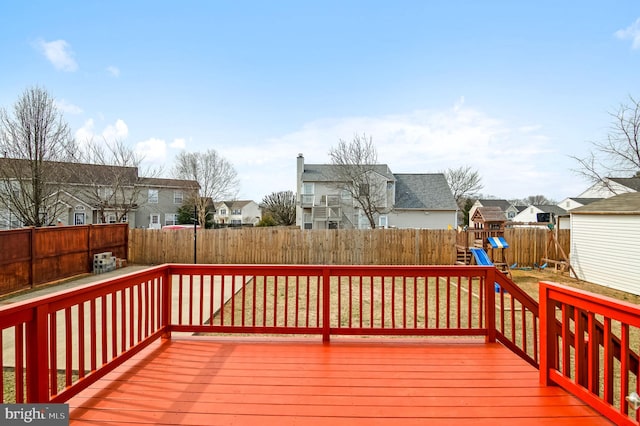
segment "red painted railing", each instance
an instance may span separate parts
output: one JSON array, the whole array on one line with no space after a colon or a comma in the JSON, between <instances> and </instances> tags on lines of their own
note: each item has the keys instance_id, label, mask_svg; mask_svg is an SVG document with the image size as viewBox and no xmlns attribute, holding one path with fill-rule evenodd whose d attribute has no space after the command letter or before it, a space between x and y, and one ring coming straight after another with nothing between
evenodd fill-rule
<instances>
[{"instance_id":1,"label":"red painted railing","mask_svg":"<svg viewBox=\"0 0 640 426\"><path fill-rule=\"evenodd\" d=\"M626 398L633 392L640 393L639 366L637 350L640 345L640 306L556 284L540 282L540 376L542 385L557 384L574 394L619 425L638 425L638 413Z\"/></svg>"},{"instance_id":2,"label":"red painted railing","mask_svg":"<svg viewBox=\"0 0 640 426\"><path fill-rule=\"evenodd\" d=\"M489 343L498 339L533 365L537 365L537 311L535 303L505 276L492 267L480 266L337 266L303 265L171 265L160 266L92 285L0 308L0 328L5 345L12 348L4 357L2 368L15 374L3 374L3 388L15 389L15 395L1 394L0 402L63 402L96 381L156 339L170 336L172 332L207 333L243 333L320 335L325 342L338 335L413 336L483 336Z\"/></svg>"}]
</instances>

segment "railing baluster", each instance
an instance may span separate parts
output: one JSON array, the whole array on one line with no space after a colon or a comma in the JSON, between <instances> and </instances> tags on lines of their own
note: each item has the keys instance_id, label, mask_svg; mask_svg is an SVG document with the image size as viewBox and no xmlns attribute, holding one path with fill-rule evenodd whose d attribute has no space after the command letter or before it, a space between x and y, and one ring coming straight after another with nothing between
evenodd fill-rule
<instances>
[{"instance_id":1,"label":"railing baluster","mask_svg":"<svg viewBox=\"0 0 640 426\"><path fill-rule=\"evenodd\" d=\"M110 294L111 298L111 309L110 313L111 323L111 339L112 359L118 356L118 349L117 344L118 340L117 329L117 294L118 293L114 292Z\"/></svg>"},{"instance_id":2,"label":"railing baluster","mask_svg":"<svg viewBox=\"0 0 640 426\"><path fill-rule=\"evenodd\" d=\"M106 331L107 327L107 305L106 294L101 297L101 345L102 361L102 365L107 364L107 335Z\"/></svg>"},{"instance_id":3,"label":"railing baluster","mask_svg":"<svg viewBox=\"0 0 640 426\"><path fill-rule=\"evenodd\" d=\"M15 368L14 372L15 376L15 387L16 403L24 403L24 348L24 324L20 323L15 326L14 337L15 363Z\"/></svg>"},{"instance_id":4,"label":"railing baluster","mask_svg":"<svg viewBox=\"0 0 640 426\"><path fill-rule=\"evenodd\" d=\"M205 292L204 277L201 273L199 276L199 301L198 305L199 309L199 320L198 324L200 325L204 325L205 321L204 316L204 307L205 299L204 294Z\"/></svg>"},{"instance_id":5,"label":"railing baluster","mask_svg":"<svg viewBox=\"0 0 640 426\"><path fill-rule=\"evenodd\" d=\"M65 340L65 385L70 386L72 382L72 372L73 368L72 364L73 354L73 349L72 344L73 336L71 316L71 308L69 307L64 310L65 324L64 323L65 331L64 329Z\"/></svg>"},{"instance_id":6,"label":"railing baluster","mask_svg":"<svg viewBox=\"0 0 640 426\"><path fill-rule=\"evenodd\" d=\"M279 276L275 275L272 277L273 283L273 326L277 326L278 325L277 316L278 294L278 284Z\"/></svg>"},{"instance_id":7,"label":"railing baluster","mask_svg":"<svg viewBox=\"0 0 640 426\"><path fill-rule=\"evenodd\" d=\"M407 277L403 275L402 282L402 294L403 298L402 307L402 328L406 329L407 327L407 308L408 310L407 303Z\"/></svg>"},{"instance_id":8,"label":"railing baluster","mask_svg":"<svg viewBox=\"0 0 640 426\"><path fill-rule=\"evenodd\" d=\"M611 405L613 402L613 371L614 357L612 345L611 326L611 319L606 317L604 319L604 334L603 338L604 352L604 392L603 399Z\"/></svg>"},{"instance_id":9,"label":"railing baluster","mask_svg":"<svg viewBox=\"0 0 640 426\"><path fill-rule=\"evenodd\" d=\"M619 391L620 399L620 412L626 416L628 412L628 402L626 398L629 394L629 328L627 324L621 322L620 339L620 387Z\"/></svg>"}]
</instances>

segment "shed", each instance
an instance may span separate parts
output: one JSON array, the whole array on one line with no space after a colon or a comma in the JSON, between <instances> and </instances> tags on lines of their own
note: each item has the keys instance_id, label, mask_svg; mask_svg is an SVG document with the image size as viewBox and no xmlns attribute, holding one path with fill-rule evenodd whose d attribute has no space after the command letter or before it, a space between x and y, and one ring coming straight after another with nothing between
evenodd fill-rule
<instances>
[{"instance_id":1,"label":"shed","mask_svg":"<svg viewBox=\"0 0 640 426\"><path fill-rule=\"evenodd\" d=\"M579 279L627 292L640 295L640 192L631 192L605 199L571 210L571 238L570 263Z\"/></svg>"}]
</instances>

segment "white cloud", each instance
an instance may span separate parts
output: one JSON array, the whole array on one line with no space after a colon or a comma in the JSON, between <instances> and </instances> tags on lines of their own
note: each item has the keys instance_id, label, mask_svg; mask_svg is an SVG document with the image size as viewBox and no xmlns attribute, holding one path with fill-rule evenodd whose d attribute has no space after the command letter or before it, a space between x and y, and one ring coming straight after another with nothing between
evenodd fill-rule
<instances>
[{"instance_id":1,"label":"white cloud","mask_svg":"<svg viewBox=\"0 0 640 426\"><path fill-rule=\"evenodd\" d=\"M102 134L103 138L109 141L114 140L119 140L126 139L128 135L128 126L123 120L119 119L113 125L109 125L103 130Z\"/></svg>"},{"instance_id":2,"label":"white cloud","mask_svg":"<svg viewBox=\"0 0 640 426\"><path fill-rule=\"evenodd\" d=\"M183 138L177 138L173 140L173 142L169 145L171 148L180 149L184 149L186 146L186 140Z\"/></svg>"},{"instance_id":3,"label":"white cloud","mask_svg":"<svg viewBox=\"0 0 640 426\"><path fill-rule=\"evenodd\" d=\"M640 48L640 17L635 22L625 29L620 29L613 34L620 39L624 40L628 39L632 39L632 49L636 49Z\"/></svg>"},{"instance_id":4,"label":"white cloud","mask_svg":"<svg viewBox=\"0 0 640 426\"><path fill-rule=\"evenodd\" d=\"M44 40L40 39L36 41L35 45L45 56L57 70L69 72L73 72L77 70L78 66L74 58L74 54L69 44L64 40L57 40L48 42Z\"/></svg>"},{"instance_id":5,"label":"white cloud","mask_svg":"<svg viewBox=\"0 0 640 426\"><path fill-rule=\"evenodd\" d=\"M75 136L76 140L83 143L96 139L103 140L109 143L118 140L125 140L128 136L128 126L123 120L119 119L113 124L110 124L104 127L103 131L95 131L95 123L93 119L88 119L81 128L76 131Z\"/></svg>"},{"instance_id":6,"label":"white cloud","mask_svg":"<svg viewBox=\"0 0 640 426\"><path fill-rule=\"evenodd\" d=\"M467 164L479 171L484 183L484 193L502 197L525 196L535 192L554 197L561 187L558 183L558 171L549 169L548 162L550 156L557 155L539 126L507 123L466 105L463 97L448 110L420 110L409 113L376 117L351 117L321 120L308 123L295 132L270 139L261 144L225 146L218 151L234 165L242 182L241 196L258 200L270 192L288 189L295 190L295 166L298 153L304 153L306 163L329 163L328 150L341 139L349 140L357 133L371 136L378 152L378 162L387 164L394 173L432 173Z\"/></svg>"},{"instance_id":7,"label":"white cloud","mask_svg":"<svg viewBox=\"0 0 640 426\"><path fill-rule=\"evenodd\" d=\"M116 77L116 78L120 76L120 69L114 66L108 66L106 70L111 76Z\"/></svg>"},{"instance_id":8,"label":"white cloud","mask_svg":"<svg viewBox=\"0 0 640 426\"><path fill-rule=\"evenodd\" d=\"M83 109L78 106L68 102L66 100L62 99L60 100L56 100L55 103L56 107L61 111L67 113L76 115L79 114L83 113Z\"/></svg>"},{"instance_id":9,"label":"white cloud","mask_svg":"<svg viewBox=\"0 0 640 426\"><path fill-rule=\"evenodd\" d=\"M167 145L164 139L152 138L139 142L135 146L134 151L145 163L155 165L164 165L167 156L166 147Z\"/></svg>"}]
</instances>

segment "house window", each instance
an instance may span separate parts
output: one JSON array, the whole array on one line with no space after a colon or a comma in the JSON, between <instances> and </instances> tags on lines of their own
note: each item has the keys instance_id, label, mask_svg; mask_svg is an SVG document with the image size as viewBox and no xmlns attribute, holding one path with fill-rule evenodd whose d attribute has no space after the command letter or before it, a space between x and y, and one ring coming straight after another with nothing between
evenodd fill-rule
<instances>
[{"instance_id":1,"label":"house window","mask_svg":"<svg viewBox=\"0 0 640 426\"><path fill-rule=\"evenodd\" d=\"M343 200L347 200L351 199L351 193L347 190L342 190L341 193L341 199Z\"/></svg>"},{"instance_id":2,"label":"house window","mask_svg":"<svg viewBox=\"0 0 640 426\"><path fill-rule=\"evenodd\" d=\"M172 225L176 225L177 223L177 214L165 214L165 226Z\"/></svg>"},{"instance_id":3,"label":"house window","mask_svg":"<svg viewBox=\"0 0 640 426\"><path fill-rule=\"evenodd\" d=\"M148 192L148 203L155 204L159 203L158 202L158 189L149 189Z\"/></svg>"},{"instance_id":4,"label":"house window","mask_svg":"<svg viewBox=\"0 0 640 426\"><path fill-rule=\"evenodd\" d=\"M359 185L359 195L362 196L369 196L369 194L370 188L368 183L364 183Z\"/></svg>"},{"instance_id":5,"label":"house window","mask_svg":"<svg viewBox=\"0 0 640 426\"><path fill-rule=\"evenodd\" d=\"M303 205L313 205L314 201L314 183L303 183L302 192L302 200L301 200Z\"/></svg>"},{"instance_id":6,"label":"house window","mask_svg":"<svg viewBox=\"0 0 640 426\"><path fill-rule=\"evenodd\" d=\"M227 210L224 208L223 208L219 210L219 214L222 215L227 215Z\"/></svg>"},{"instance_id":7,"label":"house window","mask_svg":"<svg viewBox=\"0 0 640 426\"><path fill-rule=\"evenodd\" d=\"M114 214L110 214L106 216L106 223L111 223L109 224L117 223L116 219L116 215Z\"/></svg>"},{"instance_id":8,"label":"house window","mask_svg":"<svg viewBox=\"0 0 640 426\"><path fill-rule=\"evenodd\" d=\"M388 226L388 219L386 215L383 215L379 216L378 226L381 228L387 228Z\"/></svg>"},{"instance_id":9,"label":"house window","mask_svg":"<svg viewBox=\"0 0 640 426\"><path fill-rule=\"evenodd\" d=\"M128 214L127 216L126 214L122 216L120 220L120 223L128 223Z\"/></svg>"},{"instance_id":10,"label":"house window","mask_svg":"<svg viewBox=\"0 0 640 426\"><path fill-rule=\"evenodd\" d=\"M232 212L233 215L241 215L242 213L241 209L233 209Z\"/></svg>"},{"instance_id":11,"label":"house window","mask_svg":"<svg viewBox=\"0 0 640 426\"><path fill-rule=\"evenodd\" d=\"M309 213L304 213L303 218L303 229L313 229L312 215Z\"/></svg>"},{"instance_id":12,"label":"house window","mask_svg":"<svg viewBox=\"0 0 640 426\"><path fill-rule=\"evenodd\" d=\"M232 219L231 222L232 225L238 226L242 225L242 221L238 219Z\"/></svg>"},{"instance_id":13,"label":"house window","mask_svg":"<svg viewBox=\"0 0 640 426\"><path fill-rule=\"evenodd\" d=\"M314 183L310 183L306 182L308 183L303 183L303 194L314 194Z\"/></svg>"},{"instance_id":14,"label":"house window","mask_svg":"<svg viewBox=\"0 0 640 426\"><path fill-rule=\"evenodd\" d=\"M175 190L177 191L174 191L174 204L182 204L183 202L183 191L179 190Z\"/></svg>"}]
</instances>

